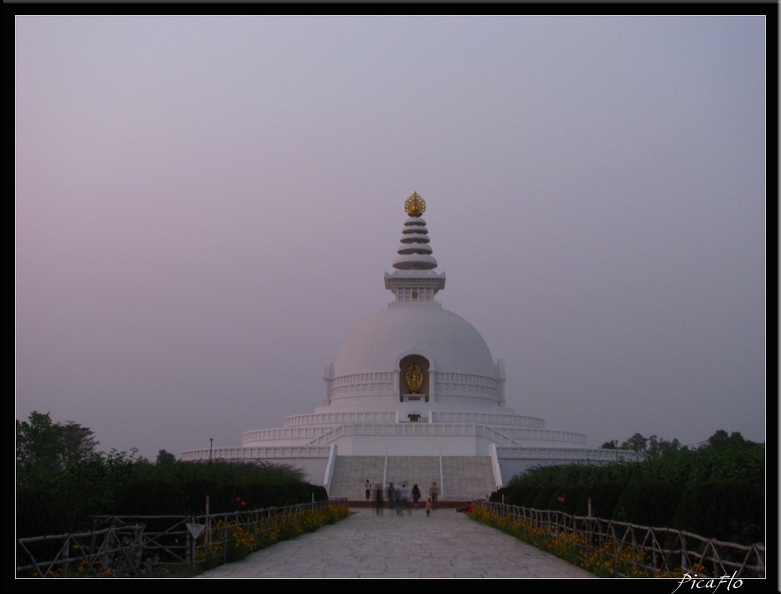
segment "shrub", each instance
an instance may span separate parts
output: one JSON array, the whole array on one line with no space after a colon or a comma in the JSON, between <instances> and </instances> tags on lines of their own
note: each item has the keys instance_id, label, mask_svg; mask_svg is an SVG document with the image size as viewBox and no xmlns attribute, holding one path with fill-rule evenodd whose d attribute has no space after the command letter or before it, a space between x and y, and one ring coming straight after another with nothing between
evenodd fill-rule
<instances>
[{"instance_id":1,"label":"shrub","mask_svg":"<svg viewBox=\"0 0 781 594\"><path fill-rule=\"evenodd\" d=\"M668 527L672 525L673 518L681 497L681 489L666 481L652 480L631 483L626 487L617 501L613 514L613 519L620 521L654 527Z\"/></svg>"},{"instance_id":2,"label":"shrub","mask_svg":"<svg viewBox=\"0 0 781 594\"><path fill-rule=\"evenodd\" d=\"M329 499L327 491L324 486L320 485L316 485L308 484L310 492L314 497L314 501L318 502L321 501L326 501Z\"/></svg>"},{"instance_id":3,"label":"shrub","mask_svg":"<svg viewBox=\"0 0 781 594\"><path fill-rule=\"evenodd\" d=\"M541 487L529 486L519 492L519 503L512 503L518 505L525 506L523 507L533 508L538 493Z\"/></svg>"},{"instance_id":4,"label":"shrub","mask_svg":"<svg viewBox=\"0 0 781 594\"><path fill-rule=\"evenodd\" d=\"M348 516L350 512L346 505L330 505L321 508L294 513L289 510L281 510L274 520L250 527L241 525L237 520L225 521L217 521L208 535L198 545L196 551L196 559L201 570L211 569L225 562L238 561L253 552L284 540L295 538L305 533L317 530L327 524L331 524Z\"/></svg>"},{"instance_id":5,"label":"shrub","mask_svg":"<svg viewBox=\"0 0 781 594\"><path fill-rule=\"evenodd\" d=\"M534 507L536 497L540 489L538 486L530 485L523 481L513 481L508 485L493 493L490 500L495 502L531 508Z\"/></svg>"},{"instance_id":6,"label":"shrub","mask_svg":"<svg viewBox=\"0 0 781 594\"><path fill-rule=\"evenodd\" d=\"M16 538L39 536L49 534L58 534L68 532L73 521L71 510L67 497L55 489L55 485L24 485L17 488L16 499Z\"/></svg>"},{"instance_id":7,"label":"shrub","mask_svg":"<svg viewBox=\"0 0 781 594\"><path fill-rule=\"evenodd\" d=\"M205 514L206 510L206 498L209 497L209 509L210 513L219 513L214 511L214 501L218 502L217 507L225 507L224 500L228 499L224 492L224 486L216 480L205 477L192 477L183 480L181 484L183 495L183 499L184 513L196 515Z\"/></svg>"},{"instance_id":8,"label":"shrub","mask_svg":"<svg viewBox=\"0 0 781 594\"><path fill-rule=\"evenodd\" d=\"M177 514L181 512L182 498L181 492L173 483L166 480L154 478L136 480L128 485L121 496L120 506L122 514L133 515L156 515Z\"/></svg>"},{"instance_id":9,"label":"shrub","mask_svg":"<svg viewBox=\"0 0 781 594\"><path fill-rule=\"evenodd\" d=\"M581 494L585 489L582 485L574 484L568 484L564 485L547 485L534 490L535 493L532 505L526 505L535 509L561 511L569 514L573 514Z\"/></svg>"},{"instance_id":10,"label":"shrub","mask_svg":"<svg viewBox=\"0 0 781 594\"><path fill-rule=\"evenodd\" d=\"M510 498L513 496L513 492L506 487L502 487L491 493L489 497L489 502L498 503L505 503L513 505L521 505L520 503L514 502L510 502Z\"/></svg>"},{"instance_id":11,"label":"shrub","mask_svg":"<svg viewBox=\"0 0 781 594\"><path fill-rule=\"evenodd\" d=\"M550 508L560 510L571 515L576 515L578 505L582 496L587 490L585 486L580 484L569 484L559 489L556 496L555 507Z\"/></svg>"},{"instance_id":12,"label":"shrub","mask_svg":"<svg viewBox=\"0 0 781 594\"><path fill-rule=\"evenodd\" d=\"M588 499L591 499L592 516L607 519L612 518L617 502L624 488L622 483L615 481L604 481L596 484L585 489L576 506L576 515L587 515L588 503Z\"/></svg>"},{"instance_id":13,"label":"shrub","mask_svg":"<svg viewBox=\"0 0 781 594\"><path fill-rule=\"evenodd\" d=\"M674 528L723 541L750 544L764 541L764 492L752 483L720 480L715 480L692 485L684 493L674 515L673 524Z\"/></svg>"},{"instance_id":14,"label":"shrub","mask_svg":"<svg viewBox=\"0 0 781 594\"><path fill-rule=\"evenodd\" d=\"M256 480L251 480L237 487L235 493L244 500L250 509L259 509L277 506L277 498L273 491L273 487L270 481Z\"/></svg>"},{"instance_id":15,"label":"shrub","mask_svg":"<svg viewBox=\"0 0 781 594\"><path fill-rule=\"evenodd\" d=\"M556 499L559 488L554 485L547 485L539 488L533 502L532 508L542 510L557 509L556 503Z\"/></svg>"},{"instance_id":16,"label":"shrub","mask_svg":"<svg viewBox=\"0 0 781 594\"><path fill-rule=\"evenodd\" d=\"M526 519L512 517L488 509L482 506L478 506L468 513L470 518L501 530L533 546L583 568L599 577L615 577L619 576L636 578L649 577L663 577L661 573L646 571L641 566L643 559L628 546L619 549L610 542L598 547L588 541L586 535L563 530L554 534L549 533L541 527Z\"/></svg>"}]
</instances>

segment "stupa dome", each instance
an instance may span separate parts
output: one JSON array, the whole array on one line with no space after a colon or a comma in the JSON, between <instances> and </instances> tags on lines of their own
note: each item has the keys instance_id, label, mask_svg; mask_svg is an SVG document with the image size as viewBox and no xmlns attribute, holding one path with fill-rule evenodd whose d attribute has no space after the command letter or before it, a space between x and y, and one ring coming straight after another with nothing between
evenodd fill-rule
<instances>
[{"instance_id":1,"label":"stupa dome","mask_svg":"<svg viewBox=\"0 0 781 594\"><path fill-rule=\"evenodd\" d=\"M365 318L349 334L343 343L334 361L334 376L371 372L398 370L400 361L408 355L416 354L424 357L430 362L430 368L442 372L455 372L493 377L496 373L491 354L486 343L478 331L462 317L443 308L436 303L425 302L421 303L396 303Z\"/></svg>"}]
</instances>

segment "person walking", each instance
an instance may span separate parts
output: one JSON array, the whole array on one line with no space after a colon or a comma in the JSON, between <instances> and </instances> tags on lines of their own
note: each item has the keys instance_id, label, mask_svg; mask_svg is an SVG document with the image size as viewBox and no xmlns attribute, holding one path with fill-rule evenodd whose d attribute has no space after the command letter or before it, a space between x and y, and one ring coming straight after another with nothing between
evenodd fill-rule
<instances>
[{"instance_id":1,"label":"person walking","mask_svg":"<svg viewBox=\"0 0 781 594\"><path fill-rule=\"evenodd\" d=\"M417 484L414 484L411 493L413 501L413 505L414 509L418 509L418 504L419 500L421 497L421 493L419 488Z\"/></svg>"},{"instance_id":2,"label":"person walking","mask_svg":"<svg viewBox=\"0 0 781 594\"><path fill-rule=\"evenodd\" d=\"M402 486L395 490L395 507L396 515L401 515L402 506L404 501L404 492L406 488L403 484Z\"/></svg>"},{"instance_id":3,"label":"person walking","mask_svg":"<svg viewBox=\"0 0 781 594\"><path fill-rule=\"evenodd\" d=\"M396 496L395 490L394 486L392 482L390 482L386 490L388 503L389 508L395 506Z\"/></svg>"},{"instance_id":4,"label":"person walking","mask_svg":"<svg viewBox=\"0 0 781 594\"><path fill-rule=\"evenodd\" d=\"M408 507L408 501L410 494L410 490L405 481L401 488L401 509L407 510L408 514L413 513L411 507Z\"/></svg>"},{"instance_id":5,"label":"person walking","mask_svg":"<svg viewBox=\"0 0 781 594\"><path fill-rule=\"evenodd\" d=\"M365 497L365 498L368 502L369 498L370 500L372 488L371 484L367 478L364 485Z\"/></svg>"},{"instance_id":6,"label":"person walking","mask_svg":"<svg viewBox=\"0 0 781 594\"><path fill-rule=\"evenodd\" d=\"M437 505L438 497L440 492L440 488L437 485L436 481L434 481L429 489L429 493L431 500L432 505L432 509L437 510Z\"/></svg>"},{"instance_id":7,"label":"person walking","mask_svg":"<svg viewBox=\"0 0 781 594\"><path fill-rule=\"evenodd\" d=\"M431 508L431 498L429 497L426 502L425 508L426 512L426 516L428 517L430 516Z\"/></svg>"},{"instance_id":8,"label":"person walking","mask_svg":"<svg viewBox=\"0 0 781 594\"><path fill-rule=\"evenodd\" d=\"M375 486L375 515L379 516L383 515L384 502L382 485L378 482Z\"/></svg>"}]
</instances>

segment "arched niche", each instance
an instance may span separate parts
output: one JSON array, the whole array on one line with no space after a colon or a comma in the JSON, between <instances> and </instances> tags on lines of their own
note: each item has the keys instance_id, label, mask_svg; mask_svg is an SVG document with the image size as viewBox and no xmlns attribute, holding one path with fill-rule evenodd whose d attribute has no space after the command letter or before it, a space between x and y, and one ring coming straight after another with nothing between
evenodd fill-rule
<instances>
[{"instance_id":1,"label":"arched niche","mask_svg":"<svg viewBox=\"0 0 781 594\"><path fill-rule=\"evenodd\" d=\"M401 400L425 399L427 402L430 389L430 373L429 375L430 363L423 355L414 354L403 357L399 364L400 374Z\"/></svg>"}]
</instances>

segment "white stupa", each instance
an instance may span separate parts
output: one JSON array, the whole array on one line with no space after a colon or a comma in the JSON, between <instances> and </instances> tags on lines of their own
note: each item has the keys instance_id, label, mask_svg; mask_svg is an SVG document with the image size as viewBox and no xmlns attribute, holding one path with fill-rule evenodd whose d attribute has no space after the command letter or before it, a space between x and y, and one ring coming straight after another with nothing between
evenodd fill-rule
<instances>
[{"instance_id":1,"label":"white stupa","mask_svg":"<svg viewBox=\"0 0 781 594\"><path fill-rule=\"evenodd\" d=\"M419 483L421 487L436 481L441 486L443 499L460 500L484 497L513 476L538 465L575 462L601 463L635 457L633 452L587 448L584 434L545 429L543 419L519 415L505 406L505 374L502 360L495 360L480 333L462 317L444 308L434 297L445 287L445 272L438 273L424 218L425 201L415 192L405 201L406 219L391 274L385 273L385 287L393 293L394 300L359 323L348 335L333 361L326 364L324 372L325 391L324 404L308 414L287 417L282 428L245 431L241 447L184 451L182 461L214 459L259 460L292 465L303 469L311 483L325 485L331 497L357 498L366 479L373 483Z\"/></svg>"}]
</instances>

